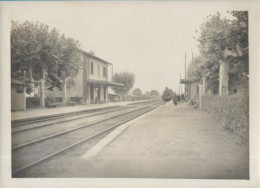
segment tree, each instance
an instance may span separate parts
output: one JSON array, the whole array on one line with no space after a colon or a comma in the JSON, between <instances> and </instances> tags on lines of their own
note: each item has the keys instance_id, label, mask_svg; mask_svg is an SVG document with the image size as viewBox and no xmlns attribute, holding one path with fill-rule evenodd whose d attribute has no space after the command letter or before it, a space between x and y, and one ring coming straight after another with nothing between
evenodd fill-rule
<instances>
[{"instance_id":1,"label":"tree","mask_svg":"<svg viewBox=\"0 0 260 188\"><path fill-rule=\"evenodd\" d=\"M220 90L222 90L222 86L228 87L228 80L230 81L237 82L246 75L248 75L248 13L245 11L232 11L231 14L233 15L234 19L221 18L219 13L212 15L208 16L206 20L202 25L200 29L200 35L197 39L199 43L200 56L194 59L189 68L189 76L193 77L200 79L203 77L207 77L211 83L210 85L216 87L218 82ZM228 89L226 88L226 94Z\"/></svg>"},{"instance_id":2,"label":"tree","mask_svg":"<svg viewBox=\"0 0 260 188\"><path fill-rule=\"evenodd\" d=\"M60 50L59 55L59 64L56 65L55 69L52 70L49 74L49 76L53 82L51 83L49 87L56 87L63 90L63 102L67 104L67 87L69 87L74 84L74 79L76 76L78 72L80 65L80 55L79 46L79 42L71 38L66 38L63 34L60 39L59 45L58 49Z\"/></svg>"},{"instance_id":3,"label":"tree","mask_svg":"<svg viewBox=\"0 0 260 188\"><path fill-rule=\"evenodd\" d=\"M249 61L248 40L248 12L246 11L232 11L229 13L233 15L235 19L233 20L232 21L233 28L232 32L234 33L233 38L234 36L234 40L238 41L238 43L241 49L241 56L238 57L233 59L232 60L230 64L229 79L230 85L234 85L232 84L238 82L244 82L242 83L248 82L249 68Z\"/></svg>"},{"instance_id":4,"label":"tree","mask_svg":"<svg viewBox=\"0 0 260 188\"><path fill-rule=\"evenodd\" d=\"M151 97L151 92L150 91L146 91L143 96L144 99L150 99Z\"/></svg>"},{"instance_id":5,"label":"tree","mask_svg":"<svg viewBox=\"0 0 260 188\"><path fill-rule=\"evenodd\" d=\"M78 52L79 42L69 38L68 39L63 36L55 29L49 30L49 26L37 22L35 23L27 21L21 24L13 21L11 27L11 57L12 77L16 78L23 81L27 81L31 83L35 82L40 83L41 97L41 106L45 107L45 96L44 94L45 86L51 90L55 87L61 88L66 86L66 81L70 79L72 81L78 70L79 57Z\"/></svg>"},{"instance_id":6,"label":"tree","mask_svg":"<svg viewBox=\"0 0 260 188\"><path fill-rule=\"evenodd\" d=\"M151 90L150 95L152 97L159 97L160 95L159 91L155 90Z\"/></svg>"},{"instance_id":7,"label":"tree","mask_svg":"<svg viewBox=\"0 0 260 188\"><path fill-rule=\"evenodd\" d=\"M132 95L137 96L142 96L142 92L141 89L137 88L133 90Z\"/></svg>"},{"instance_id":8,"label":"tree","mask_svg":"<svg viewBox=\"0 0 260 188\"><path fill-rule=\"evenodd\" d=\"M197 80L202 78L202 75L206 73L205 68L205 61L202 56L195 56L192 60L190 64L189 65L187 72L188 77L189 79L193 79Z\"/></svg>"},{"instance_id":9,"label":"tree","mask_svg":"<svg viewBox=\"0 0 260 188\"><path fill-rule=\"evenodd\" d=\"M12 21L11 24L11 76L26 83L29 83L31 89L32 88L34 87L34 78L40 73L38 72L37 71L37 67L41 65L39 63L40 57L39 53L41 46L37 41L37 25L29 22L27 21L22 24L17 23L19 22Z\"/></svg>"},{"instance_id":10,"label":"tree","mask_svg":"<svg viewBox=\"0 0 260 188\"><path fill-rule=\"evenodd\" d=\"M41 24L40 25L38 32L38 41L41 45L42 46L40 52L40 68L41 72L40 76L41 82L41 99L42 107L45 107L45 96L44 92L45 88L45 84L50 85L54 82L56 81L51 79L53 78L47 75L51 75L60 62L59 55L60 51L59 50L59 33L54 29L49 32L49 28L47 25Z\"/></svg>"},{"instance_id":11,"label":"tree","mask_svg":"<svg viewBox=\"0 0 260 188\"><path fill-rule=\"evenodd\" d=\"M47 71L53 69L53 65L57 62L57 58L55 52L56 45L58 38L58 34L56 30L52 30L49 34L49 28L47 25L25 21L24 23L20 24L17 22L12 22L11 31L11 58L12 72L12 76L20 80L33 82L36 80L41 83L41 104L43 108L45 105L44 90Z\"/></svg>"},{"instance_id":12,"label":"tree","mask_svg":"<svg viewBox=\"0 0 260 188\"><path fill-rule=\"evenodd\" d=\"M112 79L112 81L117 82L125 85L122 87L112 87L113 91L120 96L121 100L122 100L133 86L135 79L135 77L133 73L127 72L123 72L119 73L115 73Z\"/></svg>"}]
</instances>

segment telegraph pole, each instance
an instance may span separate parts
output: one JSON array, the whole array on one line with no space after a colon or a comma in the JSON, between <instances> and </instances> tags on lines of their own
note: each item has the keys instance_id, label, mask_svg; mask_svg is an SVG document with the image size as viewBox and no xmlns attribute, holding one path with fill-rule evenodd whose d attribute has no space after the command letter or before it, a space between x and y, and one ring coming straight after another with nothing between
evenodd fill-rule
<instances>
[{"instance_id":1,"label":"telegraph pole","mask_svg":"<svg viewBox=\"0 0 260 188\"><path fill-rule=\"evenodd\" d=\"M184 79L186 79L186 51L185 54L185 70Z\"/></svg>"},{"instance_id":2,"label":"telegraph pole","mask_svg":"<svg viewBox=\"0 0 260 188\"><path fill-rule=\"evenodd\" d=\"M180 82L180 94L182 93L182 86ZM180 74L180 80L181 82L181 72Z\"/></svg>"},{"instance_id":3,"label":"telegraph pole","mask_svg":"<svg viewBox=\"0 0 260 188\"><path fill-rule=\"evenodd\" d=\"M184 78L185 80L186 78L186 71L187 73L186 68L186 50L185 53L185 68L184 73L185 71ZM187 84L185 84L184 87L184 94L187 95Z\"/></svg>"},{"instance_id":4,"label":"telegraph pole","mask_svg":"<svg viewBox=\"0 0 260 188\"><path fill-rule=\"evenodd\" d=\"M193 61L193 51L191 46L191 49L192 59Z\"/></svg>"}]
</instances>

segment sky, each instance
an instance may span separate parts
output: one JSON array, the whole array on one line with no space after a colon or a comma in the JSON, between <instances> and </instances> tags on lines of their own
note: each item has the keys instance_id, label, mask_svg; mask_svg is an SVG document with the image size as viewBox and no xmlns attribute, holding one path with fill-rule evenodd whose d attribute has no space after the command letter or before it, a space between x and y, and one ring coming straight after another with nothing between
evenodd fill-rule
<instances>
[{"instance_id":1,"label":"sky","mask_svg":"<svg viewBox=\"0 0 260 188\"><path fill-rule=\"evenodd\" d=\"M213 6L209 3L173 2L168 1L160 2L156 1L144 2L128 2L124 1L104 2L100 2L25 2L21 3L17 2L8 5L10 19L21 22L27 20L40 22L56 28L62 33L79 41L83 50L88 51L93 50L95 55L112 63L114 72L131 72L135 74L135 81L134 88L140 88L143 92L154 89L162 92L165 87L169 87L174 91L179 91L180 74L184 78L185 62L185 51L187 54L187 67L191 59L191 49L195 57L198 53L197 42L192 38L197 36L195 31L199 29L200 26L208 15L214 14L218 11L225 13L228 8L228 4L222 4L218 6Z\"/></svg>"}]
</instances>

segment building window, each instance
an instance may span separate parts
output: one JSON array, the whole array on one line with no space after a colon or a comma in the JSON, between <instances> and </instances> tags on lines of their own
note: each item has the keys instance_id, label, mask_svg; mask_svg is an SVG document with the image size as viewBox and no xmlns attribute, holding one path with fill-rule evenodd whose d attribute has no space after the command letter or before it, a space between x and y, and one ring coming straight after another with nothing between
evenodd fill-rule
<instances>
[{"instance_id":1,"label":"building window","mask_svg":"<svg viewBox=\"0 0 260 188\"><path fill-rule=\"evenodd\" d=\"M100 75L100 65L98 65L98 70L97 73L99 77Z\"/></svg>"},{"instance_id":2,"label":"building window","mask_svg":"<svg viewBox=\"0 0 260 188\"><path fill-rule=\"evenodd\" d=\"M104 86L103 91L104 97L103 95L104 99L105 101L106 99L106 95L107 97L106 93L107 95L106 86L105 88Z\"/></svg>"},{"instance_id":3,"label":"building window","mask_svg":"<svg viewBox=\"0 0 260 188\"><path fill-rule=\"evenodd\" d=\"M103 77L106 78L107 76L107 71L106 67L103 67Z\"/></svg>"},{"instance_id":4,"label":"building window","mask_svg":"<svg viewBox=\"0 0 260 188\"><path fill-rule=\"evenodd\" d=\"M93 62L91 62L91 74L94 74L94 71Z\"/></svg>"}]
</instances>

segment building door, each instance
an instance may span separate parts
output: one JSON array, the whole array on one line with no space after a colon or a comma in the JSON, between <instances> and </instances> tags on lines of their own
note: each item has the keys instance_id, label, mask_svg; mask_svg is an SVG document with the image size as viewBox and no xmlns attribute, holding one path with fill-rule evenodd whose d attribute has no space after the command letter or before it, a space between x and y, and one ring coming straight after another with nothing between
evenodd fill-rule
<instances>
[{"instance_id":1,"label":"building door","mask_svg":"<svg viewBox=\"0 0 260 188\"><path fill-rule=\"evenodd\" d=\"M100 87L98 87L97 90L97 103L100 103Z\"/></svg>"},{"instance_id":2,"label":"building door","mask_svg":"<svg viewBox=\"0 0 260 188\"><path fill-rule=\"evenodd\" d=\"M103 96L105 103L106 101L106 97L107 95L106 94L107 90L106 92L106 87L104 86L103 90L104 98Z\"/></svg>"},{"instance_id":3,"label":"building door","mask_svg":"<svg viewBox=\"0 0 260 188\"><path fill-rule=\"evenodd\" d=\"M90 102L91 104L94 103L94 87L92 83L90 86Z\"/></svg>"}]
</instances>

